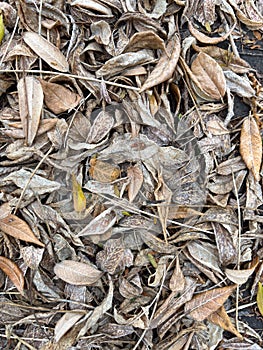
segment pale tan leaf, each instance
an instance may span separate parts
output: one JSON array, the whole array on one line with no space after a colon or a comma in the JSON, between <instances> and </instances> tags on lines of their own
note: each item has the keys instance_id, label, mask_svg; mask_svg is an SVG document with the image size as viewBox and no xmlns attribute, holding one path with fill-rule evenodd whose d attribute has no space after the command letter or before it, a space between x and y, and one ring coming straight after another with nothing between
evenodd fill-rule
<instances>
[{"instance_id":1,"label":"pale tan leaf","mask_svg":"<svg viewBox=\"0 0 263 350\"><path fill-rule=\"evenodd\" d=\"M111 16L112 14L112 12L110 8L103 4L99 1L93 0L76 0L71 3L71 6L76 6L85 8L91 10L95 11L97 13L101 13L102 15L106 15Z\"/></svg>"},{"instance_id":2,"label":"pale tan leaf","mask_svg":"<svg viewBox=\"0 0 263 350\"><path fill-rule=\"evenodd\" d=\"M44 100L46 105L53 113L58 114L62 113L68 110L76 107L79 103L81 99L81 97L77 94L62 85L54 83L48 82L42 79L40 79L44 94Z\"/></svg>"},{"instance_id":3,"label":"pale tan leaf","mask_svg":"<svg viewBox=\"0 0 263 350\"><path fill-rule=\"evenodd\" d=\"M230 269L225 269L225 273L228 279L232 282L240 285L246 283L251 275L252 275L259 262L258 257L252 261L251 266L247 269L238 270Z\"/></svg>"},{"instance_id":4,"label":"pale tan leaf","mask_svg":"<svg viewBox=\"0 0 263 350\"><path fill-rule=\"evenodd\" d=\"M226 90L226 82L224 74L222 69L216 61L208 55L202 52L201 51L193 62L192 61L191 69L199 83L203 91L207 94L212 98L216 100L222 99L225 94Z\"/></svg>"},{"instance_id":5,"label":"pale tan leaf","mask_svg":"<svg viewBox=\"0 0 263 350\"><path fill-rule=\"evenodd\" d=\"M0 269L4 271L5 273L10 279L21 294L23 295L24 291L24 277L22 272L18 266L13 262L7 258L0 256Z\"/></svg>"},{"instance_id":6,"label":"pale tan leaf","mask_svg":"<svg viewBox=\"0 0 263 350\"><path fill-rule=\"evenodd\" d=\"M110 131L114 125L114 119L112 115L112 113L102 110L96 117L91 127L87 137L87 142L90 143L97 143L101 141Z\"/></svg>"},{"instance_id":7,"label":"pale tan leaf","mask_svg":"<svg viewBox=\"0 0 263 350\"><path fill-rule=\"evenodd\" d=\"M176 264L172 275L169 282L169 287L173 292L177 292L180 293L184 290L185 286L185 278L183 274L182 270L180 266L180 262L178 256L176 258Z\"/></svg>"},{"instance_id":8,"label":"pale tan leaf","mask_svg":"<svg viewBox=\"0 0 263 350\"><path fill-rule=\"evenodd\" d=\"M233 334L239 338L242 338L241 334L239 333L232 323L223 305L219 309L208 316L207 319L211 322L219 326L225 330L232 333Z\"/></svg>"},{"instance_id":9,"label":"pale tan leaf","mask_svg":"<svg viewBox=\"0 0 263 350\"><path fill-rule=\"evenodd\" d=\"M139 91L142 92L150 88L170 79L173 75L179 58L180 54L181 47L179 37L175 34L169 41L166 48L166 51L160 59L156 66Z\"/></svg>"},{"instance_id":10,"label":"pale tan leaf","mask_svg":"<svg viewBox=\"0 0 263 350\"><path fill-rule=\"evenodd\" d=\"M255 119L248 116L244 121L242 125L240 140L240 153L248 169L252 171L253 174L256 181L260 181L260 168L262 160L262 141L260 132L259 128Z\"/></svg>"},{"instance_id":11,"label":"pale tan leaf","mask_svg":"<svg viewBox=\"0 0 263 350\"><path fill-rule=\"evenodd\" d=\"M91 24L90 29L91 29L92 37L90 37L91 40L94 36L94 40L95 39L97 43L105 45L109 45L111 36L111 29L109 24L105 21L101 20Z\"/></svg>"},{"instance_id":12,"label":"pale tan leaf","mask_svg":"<svg viewBox=\"0 0 263 350\"><path fill-rule=\"evenodd\" d=\"M79 313L77 312L71 313L73 312L67 312L69 313L65 313L57 322L54 329L54 341L57 342L77 323L84 314L80 312Z\"/></svg>"},{"instance_id":13,"label":"pale tan leaf","mask_svg":"<svg viewBox=\"0 0 263 350\"><path fill-rule=\"evenodd\" d=\"M156 34L152 31L145 31L137 33L136 33L130 38L129 42L126 47L125 46L124 52L133 52L137 51L141 49L160 49L165 51L165 44L163 40Z\"/></svg>"},{"instance_id":14,"label":"pale tan leaf","mask_svg":"<svg viewBox=\"0 0 263 350\"><path fill-rule=\"evenodd\" d=\"M77 285L92 285L98 281L101 277L103 273L96 268L86 263L79 262L71 260L65 260L61 262L56 264L54 268L54 273L61 279L66 282L70 284Z\"/></svg>"},{"instance_id":15,"label":"pale tan leaf","mask_svg":"<svg viewBox=\"0 0 263 350\"><path fill-rule=\"evenodd\" d=\"M110 209L105 210L100 214L97 216L86 226L78 233L77 237L83 236L98 235L102 235L108 231L115 223L117 219L116 214L112 209L113 208L108 208Z\"/></svg>"},{"instance_id":16,"label":"pale tan leaf","mask_svg":"<svg viewBox=\"0 0 263 350\"><path fill-rule=\"evenodd\" d=\"M127 169L127 176L130 180L128 190L128 197L130 202L132 202L133 201L140 190L143 183L143 173L139 164L135 164L137 165L132 166Z\"/></svg>"},{"instance_id":17,"label":"pale tan leaf","mask_svg":"<svg viewBox=\"0 0 263 350\"><path fill-rule=\"evenodd\" d=\"M24 241L36 244L42 247L46 246L41 242L38 239L34 234L26 222L16 216L12 214L9 214L9 215L5 217L0 219L0 229L5 233L11 236Z\"/></svg>"},{"instance_id":18,"label":"pale tan leaf","mask_svg":"<svg viewBox=\"0 0 263 350\"><path fill-rule=\"evenodd\" d=\"M43 91L40 83L34 76L29 76L20 79L17 85L19 101L19 111L23 129L27 144L31 146L37 133L40 121L43 104Z\"/></svg>"},{"instance_id":19,"label":"pale tan leaf","mask_svg":"<svg viewBox=\"0 0 263 350\"><path fill-rule=\"evenodd\" d=\"M185 311L190 316L197 321L204 321L207 317L220 308L236 288L236 285L226 286L228 287L217 288L207 291L198 294L194 296L192 300L191 300L185 304Z\"/></svg>"},{"instance_id":20,"label":"pale tan leaf","mask_svg":"<svg viewBox=\"0 0 263 350\"><path fill-rule=\"evenodd\" d=\"M38 34L33 32L27 32L23 34L23 38L26 44L42 59L51 67L61 72L65 72L69 71L69 66L67 61L65 57L58 48Z\"/></svg>"}]
</instances>

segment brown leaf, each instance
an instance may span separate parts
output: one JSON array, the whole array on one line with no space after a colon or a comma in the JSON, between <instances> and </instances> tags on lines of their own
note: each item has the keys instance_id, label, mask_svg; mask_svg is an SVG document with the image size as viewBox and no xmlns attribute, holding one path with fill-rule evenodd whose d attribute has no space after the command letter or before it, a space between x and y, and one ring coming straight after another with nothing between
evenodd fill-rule
<instances>
[{"instance_id":1,"label":"brown leaf","mask_svg":"<svg viewBox=\"0 0 263 350\"><path fill-rule=\"evenodd\" d=\"M260 181L260 169L262 158L262 141L259 128L255 119L248 116L244 121L242 126L240 140L240 153L248 169L252 171L253 174L256 181Z\"/></svg>"},{"instance_id":2,"label":"brown leaf","mask_svg":"<svg viewBox=\"0 0 263 350\"><path fill-rule=\"evenodd\" d=\"M44 99L47 106L53 113L58 114L62 113L68 110L76 107L79 103L81 99L81 97L77 94L62 85L54 83L48 82L40 78L40 82L42 86L44 94Z\"/></svg>"},{"instance_id":3,"label":"brown leaf","mask_svg":"<svg viewBox=\"0 0 263 350\"><path fill-rule=\"evenodd\" d=\"M229 269L225 269L225 273L228 279L232 282L240 285L246 283L251 275L253 274L259 262L258 256L257 258L253 259L253 260L250 265L249 268L240 270Z\"/></svg>"},{"instance_id":4,"label":"brown leaf","mask_svg":"<svg viewBox=\"0 0 263 350\"><path fill-rule=\"evenodd\" d=\"M222 99L225 94L226 90L226 81L222 69L216 61L208 55L202 52L198 54L196 59L192 62L191 69L198 81L203 91L207 94L212 98L216 100Z\"/></svg>"},{"instance_id":5,"label":"brown leaf","mask_svg":"<svg viewBox=\"0 0 263 350\"><path fill-rule=\"evenodd\" d=\"M185 278L183 274L182 270L180 266L180 262L178 256L176 258L176 265L175 267L172 275L169 282L169 287L173 292L177 292L180 293L184 290L185 284Z\"/></svg>"},{"instance_id":6,"label":"brown leaf","mask_svg":"<svg viewBox=\"0 0 263 350\"><path fill-rule=\"evenodd\" d=\"M13 262L7 258L0 256L0 269L4 271L5 273L10 279L21 294L23 295L24 291L24 277L22 272L18 266Z\"/></svg>"},{"instance_id":7,"label":"brown leaf","mask_svg":"<svg viewBox=\"0 0 263 350\"><path fill-rule=\"evenodd\" d=\"M71 260L65 260L56 264L54 268L54 273L61 279L66 282L70 284L79 285L92 285L98 281L101 277L103 273L96 268L86 263L79 262Z\"/></svg>"},{"instance_id":8,"label":"brown leaf","mask_svg":"<svg viewBox=\"0 0 263 350\"><path fill-rule=\"evenodd\" d=\"M128 190L128 197L130 202L132 202L133 201L140 190L143 183L143 174L139 164L136 164L136 165L129 167L127 171L127 176L130 180Z\"/></svg>"},{"instance_id":9,"label":"brown leaf","mask_svg":"<svg viewBox=\"0 0 263 350\"><path fill-rule=\"evenodd\" d=\"M114 125L114 119L112 115L112 113L102 110L96 117L90 129L89 133L87 137L87 142L90 143L97 143L101 141L110 131Z\"/></svg>"},{"instance_id":10,"label":"brown leaf","mask_svg":"<svg viewBox=\"0 0 263 350\"><path fill-rule=\"evenodd\" d=\"M37 133L40 121L43 104L43 91L41 85L37 79L32 76L28 76L20 79L17 85L19 101L19 111L23 129L27 144L31 146Z\"/></svg>"},{"instance_id":11,"label":"brown leaf","mask_svg":"<svg viewBox=\"0 0 263 350\"><path fill-rule=\"evenodd\" d=\"M91 159L90 162L90 168L89 173L92 178L97 181L105 183L114 181L115 180L120 176L120 171L119 167L100 160L95 159Z\"/></svg>"},{"instance_id":12,"label":"brown leaf","mask_svg":"<svg viewBox=\"0 0 263 350\"><path fill-rule=\"evenodd\" d=\"M152 31L144 31L142 32L136 33L130 38L129 42L126 47L125 46L124 52L133 52L138 51L141 49L160 49L165 51L165 45L163 39L162 39L156 34Z\"/></svg>"},{"instance_id":13,"label":"brown leaf","mask_svg":"<svg viewBox=\"0 0 263 350\"><path fill-rule=\"evenodd\" d=\"M34 234L26 222L16 216L12 214L9 215L0 219L0 229L5 233L11 236L24 241L36 244L42 247L46 246L36 238Z\"/></svg>"},{"instance_id":14,"label":"brown leaf","mask_svg":"<svg viewBox=\"0 0 263 350\"><path fill-rule=\"evenodd\" d=\"M232 323L223 305L219 309L208 316L207 319L211 322L219 326L225 330L232 333L239 338L242 338L241 334L239 333Z\"/></svg>"},{"instance_id":15,"label":"brown leaf","mask_svg":"<svg viewBox=\"0 0 263 350\"><path fill-rule=\"evenodd\" d=\"M192 300L191 300L185 304L185 312L188 313L188 311L190 316L197 321L202 321L206 319L210 315L221 307L227 299L232 293L236 289L236 285L228 286L227 287L217 288L207 291L198 294L194 296Z\"/></svg>"},{"instance_id":16,"label":"brown leaf","mask_svg":"<svg viewBox=\"0 0 263 350\"><path fill-rule=\"evenodd\" d=\"M41 58L51 67L61 72L65 72L69 71L69 66L67 61L65 57L58 48L38 34L33 32L27 32L23 34L23 39L28 46Z\"/></svg>"},{"instance_id":17,"label":"brown leaf","mask_svg":"<svg viewBox=\"0 0 263 350\"><path fill-rule=\"evenodd\" d=\"M142 92L150 88L170 79L173 75L179 58L181 47L179 37L175 34L169 41L166 48L166 51L160 59L156 66L139 91Z\"/></svg>"}]
</instances>

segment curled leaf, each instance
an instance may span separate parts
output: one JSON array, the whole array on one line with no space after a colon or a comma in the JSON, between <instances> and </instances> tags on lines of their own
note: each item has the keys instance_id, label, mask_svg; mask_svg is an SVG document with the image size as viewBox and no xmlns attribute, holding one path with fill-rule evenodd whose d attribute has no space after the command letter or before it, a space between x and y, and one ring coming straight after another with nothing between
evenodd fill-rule
<instances>
[{"instance_id":1,"label":"curled leaf","mask_svg":"<svg viewBox=\"0 0 263 350\"><path fill-rule=\"evenodd\" d=\"M10 279L21 294L25 293L24 292L24 277L22 272L18 266L13 262L7 258L0 256L0 268Z\"/></svg>"}]
</instances>

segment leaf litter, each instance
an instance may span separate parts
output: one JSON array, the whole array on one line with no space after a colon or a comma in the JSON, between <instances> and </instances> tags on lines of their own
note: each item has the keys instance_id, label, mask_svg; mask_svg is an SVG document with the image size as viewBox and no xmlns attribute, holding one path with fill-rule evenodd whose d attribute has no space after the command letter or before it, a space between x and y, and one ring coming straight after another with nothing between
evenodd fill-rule
<instances>
[{"instance_id":1,"label":"leaf litter","mask_svg":"<svg viewBox=\"0 0 263 350\"><path fill-rule=\"evenodd\" d=\"M0 1L0 147L0 289L0 348L33 349L162 349L261 349L263 342L262 193L262 115L263 103L262 70L255 62L262 58L263 7L260 1L169 1L165 0L145 1L35 1Z\"/></svg>"}]
</instances>

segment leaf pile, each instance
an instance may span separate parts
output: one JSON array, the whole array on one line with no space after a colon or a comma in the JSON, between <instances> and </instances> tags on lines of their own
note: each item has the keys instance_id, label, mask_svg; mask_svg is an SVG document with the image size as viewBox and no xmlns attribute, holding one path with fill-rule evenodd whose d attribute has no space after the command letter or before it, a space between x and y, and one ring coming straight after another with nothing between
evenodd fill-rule
<instances>
[{"instance_id":1,"label":"leaf pile","mask_svg":"<svg viewBox=\"0 0 263 350\"><path fill-rule=\"evenodd\" d=\"M95 0L53 1L11 1L0 2L0 274L0 349L128 349L181 350L262 349L263 328L262 159L262 115L263 103L262 72L257 72L247 57L262 56L263 7L261 1L215 0L181 1L160 0L146 1ZM243 48L249 49L250 55L243 55ZM249 321L248 314L259 325Z\"/></svg>"}]
</instances>

